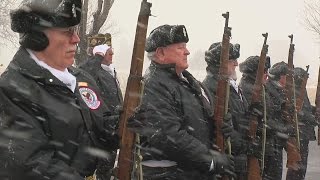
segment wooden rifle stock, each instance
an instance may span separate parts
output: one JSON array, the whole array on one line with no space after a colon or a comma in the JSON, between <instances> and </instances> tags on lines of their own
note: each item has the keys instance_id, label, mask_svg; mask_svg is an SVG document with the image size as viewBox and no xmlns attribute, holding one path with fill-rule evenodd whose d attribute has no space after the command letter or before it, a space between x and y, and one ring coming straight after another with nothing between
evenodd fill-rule
<instances>
[{"instance_id":1,"label":"wooden rifle stock","mask_svg":"<svg viewBox=\"0 0 320 180\"><path fill-rule=\"evenodd\" d=\"M252 99L251 104L254 104L261 103L262 99L263 82L265 65L266 59L266 55L268 51L268 45L266 44L268 36L268 33L264 33L266 34L262 34L264 38L264 41L260 55L259 63L256 77L255 82L253 88ZM248 155L248 180L260 180L262 179L260 169L259 162L258 158L251 154L252 155ZM258 120L256 116L251 115L250 117L249 132L249 138L251 142L252 143L256 143L255 141L256 137L258 122Z\"/></svg>"},{"instance_id":2,"label":"wooden rifle stock","mask_svg":"<svg viewBox=\"0 0 320 180\"><path fill-rule=\"evenodd\" d=\"M287 168L298 170L298 162L301 161L301 158L298 145L299 143L299 138L298 140L299 134L298 127L296 126L297 122L294 121L297 120L294 116L294 112L290 112L290 109L296 111L296 108L292 97L294 97L294 91L293 64L293 56L294 52L293 35L289 35L290 41L290 45L288 57L288 72L286 76L285 96L286 100L285 107L284 115L286 122L295 128L295 133L294 137L290 136L287 141Z\"/></svg>"},{"instance_id":3,"label":"wooden rifle stock","mask_svg":"<svg viewBox=\"0 0 320 180\"><path fill-rule=\"evenodd\" d=\"M230 41L231 33L231 29L228 25L229 17L229 12L225 12L227 13L221 15L225 18L225 24L224 31L221 48L221 52L220 61L218 85L217 87L215 104L214 111L214 119L213 119L216 125L216 143L217 145L224 154L225 151L225 142L221 129L223 122L224 117L228 110L229 93L229 89L228 74L228 67L229 53ZM224 180L228 179L228 177L223 177ZM228 151L231 151L230 147Z\"/></svg>"},{"instance_id":4,"label":"wooden rifle stock","mask_svg":"<svg viewBox=\"0 0 320 180\"><path fill-rule=\"evenodd\" d=\"M131 180L131 173L134 162L133 157L134 152L134 148L135 134L127 129L127 122L129 117L133 114L134 110L140 103L141 97L142 81L142 75L144 55L144 49L146 41L146 37L148 24L150 13L151 3L147 2L147 0L142 0L141 6L137 24L133 52L132 56L130 72L127 83L124 101L123 112L120 117L119 128L119 134L121 139L120 144L119 160L118 161L119 166L117 170L117 176L119 180Z\"/></svg>"},{"instance_id":5,"label":"wooden rifle stock","mask_svg":"<svg viewBox=\"0 0 320 180\"><path fill-rule=\"evenodd\" d=\"M304 102L306 90L306 86L308 78L308 74L307 74L302 77L302 82L301 82L299 91L298 95L299 95L296 99L295 103L296 107L295 118L295 129L296 137L299 141L300 140L299 127L299 123L298 114L302 109L303 104ZM307 65L309 66L306 66L306 73L308 73L309 67L311 66ZM300 141L297 142L297 147L300 147ZM296 84L295 85L296 87Z\"/></svg>"},{"instance_id":6,"label":"wooden rifle stock","mask_svg":"<svg viewBox=\"0 0 320 180\"><path fill-rule=\"evenodd\" d=\"M296 108L297 112L300 112L302 109L303 104L305 96L306 91L306 87L308 78L308 75L305 75L302 80L302 82L300 86L299 92L299 96L296 101ZM306 71L308 74L309 67L311 66L307 65L309 66L306 66Z\"/></svg>"},{"instance_id":7,"label":"wooden rifle stock","mask_svg":"<svg viewBox=\"0 0 320 180\"><path fill-rule=\"evenodd\" d=\"M320 123L320 67L319 65L318 80L317 89L316 93L316 97L315 101L316 109L315 114L316 120L318 123L319 125ZM318 124L318 145L320 145L320 128Z\"/></svg>"}]
</instances>

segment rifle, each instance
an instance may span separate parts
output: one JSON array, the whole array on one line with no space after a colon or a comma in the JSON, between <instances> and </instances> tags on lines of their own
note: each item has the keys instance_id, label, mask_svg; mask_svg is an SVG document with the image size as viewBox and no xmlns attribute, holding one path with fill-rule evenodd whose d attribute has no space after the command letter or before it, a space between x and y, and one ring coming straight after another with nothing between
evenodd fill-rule
<instances>
[{"instance_id":1,"label":"rifle","mask_svg":"<svg viewBox=\"0 0 320 180\"><path fill-rule=\"evenodd\" d=\"M300 97L296 98L296 93L294 93L294 100L295 100L294 104L296 105L296 109L294 114L295 116L295 128L296 132L295 132L297 136L297 139L300 140L299 132L298 115L298 111L299 113L302 109L303 104L305 96L307 80L308 80L308 74L309 66L310 65L306 66L306 73L307 73L303 78L302 76L302 80L299 91L299 96ZM300 146L300 142L301 141L297 142L299 148ZM294 82L296 81L295 79ZM294 90L296 89L295 87ZM296 84L295 85L296 87Z\"/></svg>"},{"instance_id":2,"label":"rifle","mask_svg":"<svg viewBox=\"0 0 320 180\"><path fill-rule=\"evenodd\" d=\"M319 65L318 81L316 95L315 103L316 107L315 115L317 123L320 124L320 67ZM320 145L320 128L318 124L318 145Z\"/></svg>"},{"instance_id":3,"label":"rifle","mask_svg":"<svg viewBox=\"0 0 320 180\"><path fill-rule=\"evenodd\" d=\"M300 84L299 96L296 101L296 108L297 112L300 112L302 109L303 104L305 96L306 88L307 81L308 79L308 75L305 75L302 79L301 86ZM308 74L309 67L311 66L307 65L309 66L306 66L306 71Z\"/></svg>"},{"instance_id":4,"label":"rifle","mask_svg":"<svg viewBox=\"0 0 320 180\"><path fill-rule=\"evenodd\" d=\"M259 63L256 77L253 89L251 104L255 104L260 103L262 99L263 82L264 68L265 70L266 55L268 51L268 45L266 44L268 36L268 33L262 34L263 38L264 36L264 41L260 55ZM248 180L260 180L262 179L260 169L259 162L258 158L251 154L252 155L248 155ZM249 133L249 138L251 142L252 143L256 143L255 141L256 137L258 121L257 117L253 115L250 116Z\"/></svg>"},{"instance_id":5,"label":"rifle","mask_svg":"<svg viewBox=\"0 0 320 180\"><path fill-rule=\"evenodd\" d=\"M261 167L261 173L259 174L263 175L264 173L265 156L266 148L267 129L267 112L266 95L266 91L264 85L262 89L263 105L263 121L262 138L262 150Z\"/></svg>"},{"instance_id":6,"label":"rifle","mask_svg":"<svg viewBox=\"0 0 320 180\"><path fill-rule=\"evenodd\" d=\"M142 76L144 53L144 49L146 41L146 37L149 18L151 11L151 3L147 2L147 0L142 0L136 28L136 32L133 51L130 72L127 83L125 95L123 108L123 112L120 117L119 128L119 135L121 139L120 144L119 160L118 161L119 166L117 172L119 180L131 180L131 173L133 165L133 154L134 148L135 134L127 129L127 121L129 117L133 114L134 110L140 103L141 98L142 80Z\"/></svg>"},{"instance_id":7,"label":"rifle","mask_svg":"<svg viewBox=\"0 0 320 180\"><path fill-rule=\"evenodd\" d=\"M290 136L287 141L287 163L286 167L294 170L298 170L298 162L301 161L299 142L299 132L296 119L294 114L296 110L295 104L294 104L293 100L295 101L293 97L295 96L294 92L294 88L293 67L293 59L294 47L293 40L293 36L292 34L288 36L290 39L290 45L288 57L288 72L286 76L285 95L286 100L285 105L284 117L288 124L292 125L295 129L295 132L294 137ZM290 112L290 109L293 109L293 112Z\"/></svg>"},{"instance_id":8,"label":"rifle","mask_svg":"<svg viewBox=\"0 0 320 180\"><path fill-rule=\"evenodd\" d=\"M217 89L216 96L214 111L214 119L213 119L215 123L217 128L216 135L216 143L219 148L220 148L221 152L225 152L225 141L222 133L221 128L223 124L223 119L225 115L228 111L229 93L229 90L230 86L228 80L228 67L229 53L230 41L231 33L231 29L228 25L229 17L229 12L225 13L221 15L225 18L225 24L223 37L222 42L221 51L220 62L219 73L219 77ZM231 149L230 142L231 141L227 142L229 146L228 150L229 152L227 153L231 153ZM223 179L228 179L228 177L223 177Z\"/></svg>"}]
</instances>

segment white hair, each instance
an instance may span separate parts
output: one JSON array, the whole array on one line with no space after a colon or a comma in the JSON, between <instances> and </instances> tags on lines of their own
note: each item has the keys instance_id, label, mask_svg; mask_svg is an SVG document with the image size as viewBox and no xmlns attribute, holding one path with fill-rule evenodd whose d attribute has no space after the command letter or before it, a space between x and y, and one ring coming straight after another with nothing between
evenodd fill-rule
<instances>
[{"instance_id":1,"label":"white hair","mask_svg":"<svg viewBox=\"0 0 320 180\"><path fill-rule=\"evenodd\" d=\"M150 52L148 52L147 55L148 59L152 61L156 61L157 59L155 55L157 53L154 51Z\"/></svg>"}]
</instances>

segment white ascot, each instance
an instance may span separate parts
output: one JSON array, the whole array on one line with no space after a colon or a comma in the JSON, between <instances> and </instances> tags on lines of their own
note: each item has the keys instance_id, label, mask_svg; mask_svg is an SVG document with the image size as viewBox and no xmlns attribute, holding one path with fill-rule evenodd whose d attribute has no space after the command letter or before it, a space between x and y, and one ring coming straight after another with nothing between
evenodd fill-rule
<instances>
[{"instance_id":1,"label":"white ascot","mask_svg":"<svg viewBox=\"0 0 320 180\"><path fill-rule=\"evenodd\" d=\"M32 59L40 66L48 70L58 79L62 82L73 92L75 91L76 83L76 77L74 76L70 73L69 72L67 68L63 71L61 71L51 67L45 63L45 62L38 59L30 49L27 49Z\"/></svg>"},{"instance_id":2,"label":"white ascot","mask_svg":"<svg viewBox=\"0 0 320 180\"><path fill-rule=\"evenodd\" d=\"M236 82L237 81L233 79L229 79L229 82L231 85L235 90L239 96L241 100L243 100L242 97L242 95L240 91L239 92L239 88Z\"/></svg>"},{"instance_id":3,"label":"white ascot","mask_svg":"<svg viewBox=\"0 0 320 180\"><path fill-rule=\"evenodd\" d=\"M106 71L109 73L115 78L115 66L114 68L113 64L108 65L110 66L103 64L101 64L101 67Z\"/></svg>"},{"instance_id":4,"label":"white ascot","mask_svg":"<svg viewBox=\"0 0 320 180\"><path fill-rule=\"evenodd\" d=\"M235 80L233 79L229 79L229 81L232 86L236 91L238 94L239 92L239 88Z\"/></svg>"}]
</instances>

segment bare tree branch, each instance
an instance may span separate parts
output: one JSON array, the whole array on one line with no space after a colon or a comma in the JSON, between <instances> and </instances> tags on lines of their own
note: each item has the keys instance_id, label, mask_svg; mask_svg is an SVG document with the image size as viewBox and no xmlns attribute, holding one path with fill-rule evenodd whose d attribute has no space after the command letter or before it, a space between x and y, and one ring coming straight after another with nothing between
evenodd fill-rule
<instances>
[{"instance_id":1,"label":"bare tree branch","mask_svg":"<svg viewBox=\"0 0 320 180\"><path fill-rule=\"evenodd\" d=\"M320 39L320 4L319 6L320 1L318 0L313 0L309 1L305 1L305 4L303 12L303 24L306 28L308 30L316 34L319 39Z\"/></svg>"},{"instance_id":2,"label":"bare tree branch","mask_svg":"<svg viewBox=\"0 0 320 180\"><path fill-rule=\"evenodd\" d=\"M105 23L109 14L111 8L114 2L114 0L94 0L89 2L89 0L83 0L82 13L82 21L80 25L80 38L81 40L78 46L79 46L79 51L76 57L76 65L80 64L87 59L87 40L88 36L98 34L101 30L102 27ZM108 26L111 29L112 24L111 22L111 26L109 22ZM109 28L103 27L104 30L109 29ZM96 10L92 11L93 7ZM114 33L109 32L112 34Z\"/></svg>"},{"instance_id":3,"label":"bare tree branch","mask_svg":"<svg viewBox=\"0 0 320 180\"><path fill-rule=\"evenodd\" d=\"M114 0L98 0L97 7L96 11L93 14L94 21L93 22L92 28L89 34L95 34L99 33L99 31L105 22L108 16L110 10L114 2Z\"/></svg>"}]
</instances>

